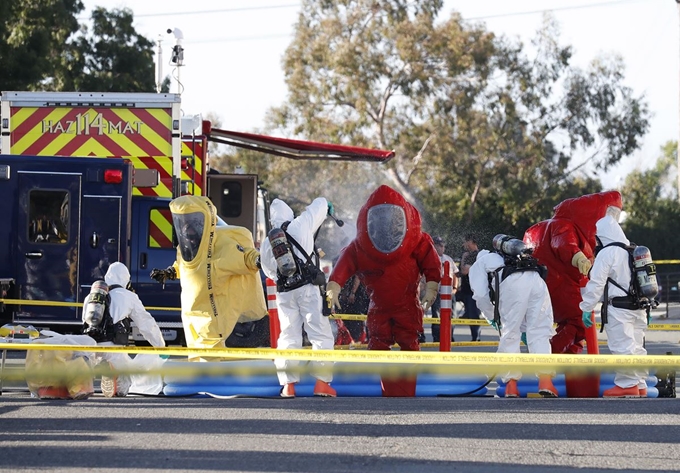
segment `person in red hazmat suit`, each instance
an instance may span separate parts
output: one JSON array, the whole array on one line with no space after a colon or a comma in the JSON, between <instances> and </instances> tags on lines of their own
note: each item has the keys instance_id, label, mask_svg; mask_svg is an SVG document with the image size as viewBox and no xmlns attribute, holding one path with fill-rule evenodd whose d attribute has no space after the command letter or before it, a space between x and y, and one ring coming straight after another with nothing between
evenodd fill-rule
<instances>
[{"instance_id":1,"label":"person in red hazmat suit","mask_svg":"<svg viewBox=\"0 0 680 473\"><path fill-rule=\"evenodd\" d=\"M582 353L585 336L585 327L582 320L582 312L579 306L582 299L581 290L588 282L588 274L593 262L596 243L596 222L608 213L618 218L622 208L622 200L619 191L607 191L565 200L556 206L552 218L535 224L525 232L524 241L528 246L534 248L533 255L540 263L548 268L548 272L546 281L552 302L554 317L557 327L556 333L551 340L552 353Z\"/></svg>"},{"instance_id":2,"label":"person in red hazmat suit","mask_svg":"<svg viewBox=\"0 0 680 473\"><path fill-rule=\"evenodd\" d=\"M367 315L368 345L369 350L388 350L396 342L404 351L419 351L418 335L423 331L423 306L426 310L435 301L441 276L441 263L431 237L422 231L420 214L403 196L391 188L383 185L373 192L359 212L356 238L343 249L331 274L327 289L327 294L334 306L340 308L338 296L344 283L356 273L365 284L371 299ZM382 376L382 395L386 397L415 397L416 385L416 376L394 378ZM426 291L422 307L419 301L418 290L421 273L426 277Z\"/></svg>"},{"instance_id":3,"label":"person in red hazmat suit","mask_svg":"<svg viewBox=\"0 0 680 473\"><path fill-rule=\"evenodd\" d=\"M154 269L151 274L152 278L162 283L166 279L180 279L182 319L188 348L224 348L226 339L232 332L236 323L259 320L267 314L259 273L260 255L254 247L251 231L243 227L228 225L217 217L216 209L208 197L186 195L173 200L169 203L178 240L177 259L173 265L164 270Z\"/></svg>"}]
</instances>

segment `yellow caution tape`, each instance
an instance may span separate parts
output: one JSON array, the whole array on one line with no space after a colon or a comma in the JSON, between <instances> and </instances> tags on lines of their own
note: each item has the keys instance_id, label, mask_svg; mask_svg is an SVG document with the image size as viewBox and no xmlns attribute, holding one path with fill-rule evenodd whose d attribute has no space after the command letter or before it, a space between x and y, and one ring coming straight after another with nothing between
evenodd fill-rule
<instances>
[{"instance_id":1,"label":"yellow caution tape","mask_svg":"<svg viewBox=\"0 0 680 473\"><path fill-rule=\"evenodd\" d=\"M367 316L366 315L356 314L334 314L328 317L331 319L350 320L362 321L366 321L367 320Z\"/></svg>"},{"instance_id":2,"label":"yellow caution tape","mask_svg":"<svg viewBox=\"0 0 680 473\"><path fill-rule=\"evenodd\" d=\"M82 307L84 303L70 302L33 300L18 299L0 298L0 303L16 305L44 306L65 307ZM485 319L465 319L451 318L451 325L485 326L490 325ZM647 330L664 331L680 331L680 324L650 324ZM328 318L333 319L363 321L367 321L367 316L359 314L333 314ZM176 307L146 306L146 310L165 311L181 311L181 309ZM441 324L441 318L423 317L423 323L428 324ZM597 322L597 329L601 325Z\"/></svg>"},{"instance_id":3,"label":"yellow caution tape","mask_svg":"<svg viewBox=\"0 0 680 473\"><path fill-rule=\"evenodd\" d=\"M208 358L268 360L276 358L305 361L350 362L424 364L438 364L505 367L509 368L517 366L536 367L568 368L576 366L599 367L618 367L623 366L631 368L654 366L680 366L680 356L656 355L639 356L625 355L581 355L520 353L516 354L500 353L468 353L424 351L338 350L316 350L294 349L281 350L265 348L216 348L208 349L171 347L167 348L142 347L94 346L54 345L35 343L23 345L0 343L0 350L49 350L107 353L150 354Z\"/></svg>"},{"instance_id":4,"label":"yellow caution tape","mask_svg":"<svg viewBox=\"0 0 680 473\"><path fill-rule=\"evenodd\" d=\"M647 328L647 330L656 331L676 331L680 330L680 324L650 324ZM601 327L601 323L596 323L596 328L599 330Z\"/></svg>"},{"instance_id":5,"label":"yellow caution tape","mask_svg":"<svg viewBox=\"0 0 680 473\"><path fill-rule=\"evenodd\" d=\"M498 341L481 341L475 342L469 341L471 342L451 342L451 347L494 347L498 346ZM439 349L440 343L438 342L427 342L419 344L421 348L434 348Z\"/></svg>"},{"instance_id":6,"label":"yellow caution tape","mask_svg":"<svg viewBox=\"0 0 680 473\"><path fill-rule=\"evenodd\" d=\"M61 307L82 307L84 303L74 302L50 301L16 299L0 298L0 303L12 305L46 306ZM166 307L146 306L146 310L171 311L180 311L180 308L172 307Z\"/></svg>"},{"instance_id":7,"label":"yellow caution tape","mask_svg":"<svg viewBox=\"0 0 680 473\"><path fill-rule=\"evenodd\" d=\"M83 303L69 302L48 301L36 300L8 299L4 299L0 299L0 303L19 305L47 306L68 307L82 307Z\"/></svg>"},{"instance_id":8,"label":"yellow caution tape","mask_svg":"<svg viewBox=\"0 0 680 473\"><path fill-rule=\"evenodd\" d=\"M461 319L455 318L451 320L451 325L470 325L487 326L491 326L486 320L482 319ZM423 323L428 324L441 324L440 318L423 317Z\"/></svg>"},{"instance_id":9,"label":"yellow caution tape","mask_svg":"<svg viewBox=\"0 0 680 473\"><path fill-rule=\"evenodd\" d=\"M661 265L666 264L680 264L680 260L676 260L655 260L654 263L658 265L661 264Z\"/></svg>"},{"instance_id":10,"label":"yellow caution tape","mask_svg":"<svg viewBox=\"0 0 680 473\"><path fill-rule=\"evenodd\" d=\"M481 341L475 342L469 341L471 342L451 342L451 347L496 347L499 345L499 341ZM335 345L334 350L354 349L367 349L369 345L360 343L354 343L347 345ZM419 344L420 348L432 348L439 349L441 343L437 342L425 342ZM598 345L605 346L607 345L607 340L602 340L598 341ZM395 343L391 348L396 349L400 347Z\"/></svg>"},{"instance_id":11,"label":"yellow caution tape","mask_svg":"<svg viewBox=\"0 0 680 473\"><path fill-rule=\"evenodd\" d=\"M0 350L49 350L72 351L87 355L94 352L107 353L123 352L127 353L169 355L213 360L218 362L209 363L169 362L153 369L135 368L116 370L100 365L94 371L88 368L88 373L100 374L154 374L192 379L201 376L240 376L245 377L263 374L275 375L274 359L281 358L306 362L321 361L336 363L328 366L333 373L397 375L426 373L449 374L471 374L492 376L497 373L510 370L530 373L542 370L561 372L593 372L655 367L676 370L680 367L680 356L650 355L646 356L545 354L467 353L424 351L311 350L239 349L208 349L51 345L33 343L25 345L0 343ZM67 369L62 373L35 365L28 370L31 376L48 376L52 379L74 374ZM3 372L3 379L26 379L26 370L12 366ZM309 363L301 363L291 370L301 374L310 373L318 368ZM248 363L253 360L268 361L272 363Z\"/></svg>"},{"instance_id":12,"label":"yellow caution tape","mask_svg":"<svg viewBox=\"0 0 680 473\"><path fill-rule=\"evenodd\" d=\"M680 330L680 324L650 324L647 328L647 330L662 331L676 331Z\"/></svg>"},{"instance_id":13,"label":"yellow caution tape","mask_svg":"<svg viewBox=\"0 0 680 473\"><path fill-rule=\"evenodd\" d=\"M480 319L451 319L451 325L471 325L490 326L486 320ZM650 324L647 328L648 330L659 331L676 331L680 330L680 324ZM423 323L440 324L441 322L439 318L423 318ZM601 323L596 323L596 327L599 331Z\"/></svg>"},{"instance_id":14,"label":"yellow caution tape","mask_svg":"<svg viewBox=\"0 0 680 473\"><path fill-rule=\"evenodd\" d=\"M486 320L482 319L451 319L451 325L468 325L491 326ZM367 321L367 315L346 314L333 314L328 318L334 319ZM423 317L423 323L428 324L441 324L441 318Z\"/></svg>"}]
</instances>

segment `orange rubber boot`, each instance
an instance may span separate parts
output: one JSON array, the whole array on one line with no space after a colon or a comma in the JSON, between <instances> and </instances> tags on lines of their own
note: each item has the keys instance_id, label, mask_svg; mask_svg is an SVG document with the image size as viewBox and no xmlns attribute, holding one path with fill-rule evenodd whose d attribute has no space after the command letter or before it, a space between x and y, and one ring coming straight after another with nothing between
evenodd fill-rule
<instances>
[{"instance_id":1,"label":"orange rubber boot","mask_svg":"<svg viewBox=\"0 0 680 473\"><path fill-rule=\"evenodd\" d=\"M505 393L505 397L508 398L518 398L519 396L519 392L517 386L517 381L513 379L510 379L506 384Z\"/></svg>"},{"instance_id":2,"label":"orange rubber boot","mask_svg":"<svg viewBox=\"0 0 680 473\"><path fill-rule=\"evenodd\" d=\"M539 392L543 397L558 397L558 393L552 381L552 377L549 375L540 375L538 384Z\"/></svg>"},{"instance_id":3,"label":"orange rubber boot","mask_svg":"<svg viewBox=\"0 0 680 473\"><path fill-rule=\"evenodd\" d=\"M603 397L616 398L635 398L640 397L640 392L637 386L627 387L629 388L623 388L615 385L613 388L608 389L603 392Z\"/></svg>"},{"instance_id":4,"label":"orange rubber boot","mask_svg":"<svg viewBox=\"0 0 680 473\"><path fill-rule=\"evenodd\" d=\"M284 398L294 398L295 396L295 386L294 388L295 383L288 383L283 386L281 391L280 396Z\"/></svg>"},{"instance_id":5,"label":"orange rubber boot","mask_svg":"<svg viewBox=\"0 0 680 473\"><path fill-rule=\"evenodd\" d=\"M318 379L317 380L314 389L314 396L331 397L337 397L336 390L327 383Z\"/></svg>"}]
</instances>

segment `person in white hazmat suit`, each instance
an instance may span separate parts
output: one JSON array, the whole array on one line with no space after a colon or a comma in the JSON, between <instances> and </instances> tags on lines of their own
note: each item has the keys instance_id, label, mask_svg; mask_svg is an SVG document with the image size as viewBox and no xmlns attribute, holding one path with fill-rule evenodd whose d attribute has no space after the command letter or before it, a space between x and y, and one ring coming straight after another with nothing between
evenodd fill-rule
<instances>
[{"instance_id":1,"label":"person in white hazmat suit","mask_svg":"<svg viewBox=\"0 0 680 473\"><path fill-rule=\"evenodd\" d=\"M138 295L128 289L130 282L130 274L128 269L123 263L115 262L109 266L104 280L109 287L110 304L109 311L114 326L127 318L133 322L141 334L152 346L162 348L165 344L161 331L155 320L145 308ZM114 376L102 376L101 383L102 393L107 397L121 397L126 396L135 379L135 375L122 374ZM132 361L126 353L102 353L98 355L104 361L109 363L112 369L124 371L132 366ZM101 346L113 345L114 342L100 342Z\"/></svg>"},{"instance_id":2,"label":"person in white hazmat suit","mask_svg":"<svg viewBox=\"0 0 680 473\"><path fill-rule=\"evenodd\" d=\"M587 328L593 325L592 312L603 297L606 285L609 284L608 295L609 299L628 295L623 290L608 282L609 278L625 288L630 285L631 275L628 250L617 246L606 246L617 241L626 245L630 244L615 217L611 215L607 215L596 222L596 235L603 247L597 252L580 305L583 321ZM643 309L635 310L619 308L609 304L607 308L608 318L605 328L610 352L615 355L647 355L643 343L647 325L646 314ZM647 397L646 379L648 370L641 368L634 370L616 370L614 382L615 386L604 391L603 397Z\"/></svg>"},{"instance_id":3,"label":"person in white hazmat suit","mask_svg":"<svg viewBox=\"0 0 680 473\"><path fill-rule=\"evenodd\" d=\"M490 284L495 288L496 278L500 278L497 300L500 317L500 338L497 353L520 353L520 344L522 337L522 329L526 330L526 340L529 352L534 353L547 354L551 353L550 339L554 335L552 306L546 283L537 270L510 271L503 279L504 270L496 271L506 265L505 258L498 253L481 250L478 255L476 261L469 269L469 279L474 299L485 318L497 329L494 319L494 308L490 294ZM539 393L545 397L557 397L557 391L552 382L554 372L548 371L537 372L539 380ZM522 376L521 371L510 371L500 376L506 385L505 397L519 397L517 382ZM521 245L522 241L516 240Z\"/></svg>"},{"instance_id":4,"label":"person in white hazmat suit","mask_svg":"<svg viewBox=\"0 0 680 473\"><path fill-rule=\"evenodd\" d=\"M322 315L322 298L319 287L309 281L296 288L288 290L277 290L277 303L281 331L277 343L277 349L298 349L302 347L303 339L303 325L314 350L332 350L334 346L334 338L329 319ZM283 228L304 250L310 256L314 251L314 235L333 208L324 197L317 197L296 219L291 208L282 200L275 198L270 207L270 220L273 228ZM275 359L282 397L295 397L295 385L300 379L299 373L291 371L298 365L297 361L279 358ZM314 389L314 395L319 396L336 397L336 391L329 384L332 380L332 372L328 362L314 362L314 375L317 379ZM267 237L261 245L261 258L262 268L266 276L278 283L277 265L271 243ZM306 257L293 244L293 251L302 261L306 261Z\"/></svg>"},{"instance_id":5,"label":"person in white hazmat suit","mask_svg":"<svg viewBox=\"0 0 680 473\"><path fill-rule=\"evenodd\" d=\"M185 195L170 201L170 208L178 241L177 259L172 266L164 270L154 269L150 276L161 283L166 279L180 279L182 319L187 348L225 348L225 340L232 332L237 322L247 322L261 320L267 313L259 274L260 256L254 246L252 233L244 227L228 225L218 218L216 209L208 197ZM189 361L201 361L200 357L189 356Z\"/></svg>"}]
</instances>

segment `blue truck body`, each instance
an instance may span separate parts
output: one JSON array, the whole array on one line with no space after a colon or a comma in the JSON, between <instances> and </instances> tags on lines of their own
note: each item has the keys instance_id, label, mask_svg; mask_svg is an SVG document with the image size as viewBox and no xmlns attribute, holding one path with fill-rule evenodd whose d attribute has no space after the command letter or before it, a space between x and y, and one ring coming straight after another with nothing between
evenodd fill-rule
<instances>
[{"instance_id":1,"label":"blue truck body","mask_svg":"<svg viewBox=\"0 0 680 473\"><path fill-rule=\"evenodd\" d=\"M0 290L3 298L16 302L0 304L0 322L30 324L38 328L48 328L64 333L78 333L81 329L81 309L73 303L82 303L94 280L103 279L109 264L115 261L124 262L130 270L132 286L162 328L166 341L181 340L180 289L178 281L169 281L164 287L149 278L152 267L164 268L173 263L176 256L175 249L150 246L149 216L152 209L168 209L170 198L132 196L134 170L129 161L115 158L105 159L0 155L0 199L5 209L0 230Z\"/></svg>"}]
</instances>

